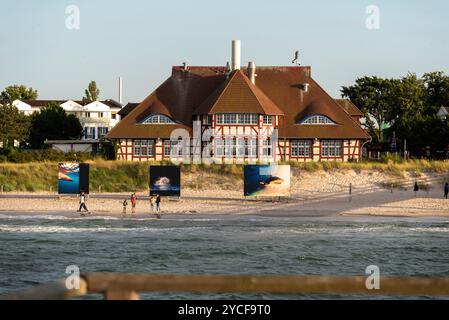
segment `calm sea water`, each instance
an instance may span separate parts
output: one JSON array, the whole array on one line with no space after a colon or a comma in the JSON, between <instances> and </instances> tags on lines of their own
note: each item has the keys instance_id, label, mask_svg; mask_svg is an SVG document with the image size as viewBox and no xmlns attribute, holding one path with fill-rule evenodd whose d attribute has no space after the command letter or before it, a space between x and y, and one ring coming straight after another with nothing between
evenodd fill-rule
<instances>
[{"instance_id":1,"label":"calm sea water","mask_svg":"<svg viewBox=\"0 0 449 320\"><path fill-rule=\"evenodd\" d=\"M373 264L379 266L382 275L449 276L449 219L365 218L332 217L316 218L283 218L248 216L230 217L174 216L161 219L81 218L68 218L61 216L9 215L4 213L0 215L0 293L21 289L65 277L65 270L68 265L78 265L82 272L133 272L185 274L255 274L363 275L366 267ZM330 298L322 295L220 294L195 295L197 294L143 294L143 298L154 299L181 298L244 298L267 299ZM331 296L338 298L359 298L356 296Z\"/></svg>"}]
</instances>

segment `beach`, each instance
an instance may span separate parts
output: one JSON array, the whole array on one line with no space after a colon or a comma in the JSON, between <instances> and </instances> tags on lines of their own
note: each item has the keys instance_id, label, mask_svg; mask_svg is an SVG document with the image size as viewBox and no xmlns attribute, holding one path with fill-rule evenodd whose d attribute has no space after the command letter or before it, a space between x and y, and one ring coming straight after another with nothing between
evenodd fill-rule
<instances>
[{"instance_id":1,"label":"beach","mask_svg":"<svg viewBox=\"0 0 449 320\"><path fill-rule=\"evenodd\" d=\"M200 190L193 188L183 188L181 198L162 198L162 214L179 214L238 215L242 214L280 216L320 216L324 215L355 216L365 215L376 216L449 216L449 200L443 198L442 185L444 178L435 174L422 175L418 178L413 176L394 177L378 172L357 172L349 169L348 171L301 173L292 177L291 186L291 196L283 198L265 198L243 197L243 185L237 183L231 191L229 186L221 190L219 185L206 185ZM69 216L78 216L78 197L47 192L3 193L0 197L0 212L23 213L63 213ZM87 204L92 215L109 216L123 216L122 207L123 200L128 199L127 215L131 215L130 193L101 193L91 192ZM152 214L147 191L137 192L138 199L135 216L140 217ZM417 178L422 188L415 196L411 186ZM191 177L184 177L193 185Z\"/></svg>"}]
</instances>

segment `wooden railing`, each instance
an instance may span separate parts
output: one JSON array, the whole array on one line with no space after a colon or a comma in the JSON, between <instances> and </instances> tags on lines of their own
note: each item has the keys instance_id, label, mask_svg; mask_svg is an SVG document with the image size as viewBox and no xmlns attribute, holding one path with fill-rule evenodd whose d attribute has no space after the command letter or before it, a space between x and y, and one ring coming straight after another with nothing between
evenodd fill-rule
<instances>
[{"instance_id":1,"label":"wooden railing","mask_svg":"<svg viewBox=\"0 0 449 320\"><path fill-rule=\"evenodd\" d=\"M12 293L0 296L1 299L68 299L92 293L101 294L107 299L133 300L139 298L138 292L172 292L213 293L267 293L290 294L351 294L429 296L449 296L449 278L395 277L380 277L380 289L367 289L365 283L367 278L363 276L311 276L237 275L160 275L138 274L100 273L89 273L81 276L79 289L66 289L65 280L60 280L53 283L41 285L22 292Z\"/></svg>"}]
</instances>

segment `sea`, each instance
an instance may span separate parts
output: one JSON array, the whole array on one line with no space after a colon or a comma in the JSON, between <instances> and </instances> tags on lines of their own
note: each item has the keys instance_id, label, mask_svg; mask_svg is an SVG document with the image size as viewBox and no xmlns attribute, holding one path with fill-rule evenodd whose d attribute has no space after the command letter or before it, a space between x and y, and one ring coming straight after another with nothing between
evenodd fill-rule
<instances>
[{"instance_id":1,"label":"sea","mask_svg":"<svg viewBox=\"0 0 449 320\"><path fill-rule=\"evenodd\" d=\"M22 214L2 212L0 216L0 294L12 292L67 277L66 268L71 265L79 266L81 272L104 272L180 274L349 275L365 275L366 267L372 265L378 266L381 276L422 276L449 277L449 218L359 217L344 217L336 216L314 217L238 216L164 215L161 220L153 218L81 217L76 216L39 214ZM442 297L395 297L358 295L280 294L243 294L143 293L141 299L354 299L388 299L406 298L433 299ZM102 299L100 295L90 294L80 299Z\"/></svg>"}]
</instances>

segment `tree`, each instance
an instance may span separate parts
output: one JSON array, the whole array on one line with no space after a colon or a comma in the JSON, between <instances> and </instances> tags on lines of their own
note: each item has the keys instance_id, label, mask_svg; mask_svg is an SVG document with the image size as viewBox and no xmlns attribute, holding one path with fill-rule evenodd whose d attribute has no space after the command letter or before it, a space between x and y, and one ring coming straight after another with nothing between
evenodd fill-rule
<instances>
[{"instance_id":1,"label":"tree","mask_svg":"<svg viewBox=\"0 0 449 320\"><path fill-rule=\"evenodd\" d=\"M400 138L400 143L403 143L405 138L407 141L408 149L413 156L426 156L426 151L430 153L430 155L435 155L436 151L443 150L449 146L449 119L441 120L436 114L430 115L416 114L412 116L403 117L396 122L394 130Z\"/></svg>"},{"instance_id":2,"label":"tree","mask_svg":"<svg viewBox=\"0 0 449 320\"><path fill-rule=\"evenodd\" d=\"M0 97L0 101L2 101L6 103L11 103L15 100L18 99L26 101L27 100L36 100L38 96L38 92L32 88L27 88L26 86L22 85L12 85L7 87L1 92Z\"/></svg>"},{"instance_id":3,"label":"tree","mask_svg":"<svg viewBox=\"0 0 449 320\"><path fill-rule=\"evenodd\" d=\"M51 103L39 112L32 115L31 124L30 137L29 142L33 148L42 148L44 145L44 141L48 139L51 140L78 139L82 136L83 130L78 118L74 115L67 115L64 109L57 104Z\"/></svg>"},{"instance_id":4,"label":"tree","mask_svg":"<svg viewBox=\"0 0 449 320\"><path fill-rule=\"evenodd\" d=\"M88 87L85 91L85 95L83 98L83 102L88 103L95 101L98 99L100 92L99 88L98 90L96 84L96 82L95 81L91 81L88 86Z\"/></svg>"},{"instance_id":5,"label":"tree","mask_svg":"<svg viewBox=\"0 0 449 320\"><path fill-rule=\"evenodd\" d=\"M392 112L393 94L393 89L398 80L391 79L384 79L373 76L374 77L364 77L357 79L355 85L341 88L342 97L349 98L361 110L365 117L365 126L370 134L373 138L374 142L379 143L383 143L383 130L386 125L389 124L394 116Z\"/></svg>"},{"instance_id":6,"label":"tree","mask_svg":"<svg viewBox=\"0 0 449 320\"><path fill-rule=\"evenodd\" d=\"M4 149L14 146L14 141L22 142L28 138L29 131L30 125L30 121L29 117L20 112L16 107L10 104L0 105L0 139L3 144Z\"/></svg>"},{"instance_id":7,"label":"tree","mask_svg":"<svg viewBox=\"0 0 449 320\"><path fill-rule=\"evenodd\" d=\"M427 107L425 111L426 114L433 114L437 112L441 106L449 106L449 76L445 75L445 73L441 71L426 73L423 76L425 88L425 99Z\"/></svg>"},{"instance_id":8,"label":"tree","mask_svg":"<svg viewBox=\"0 0 449 320\"><path fill-rule=\"evenodd\" d=\"M417 77L416 74L408 73L406 76L393 82L392 90L392 94L390 98L391 102L390 109L390 121L395 122L403 118L414 117L418 115L424 115L426 109L425 102L425 89L424 80Z\"/></svg>"}]
</instances>

